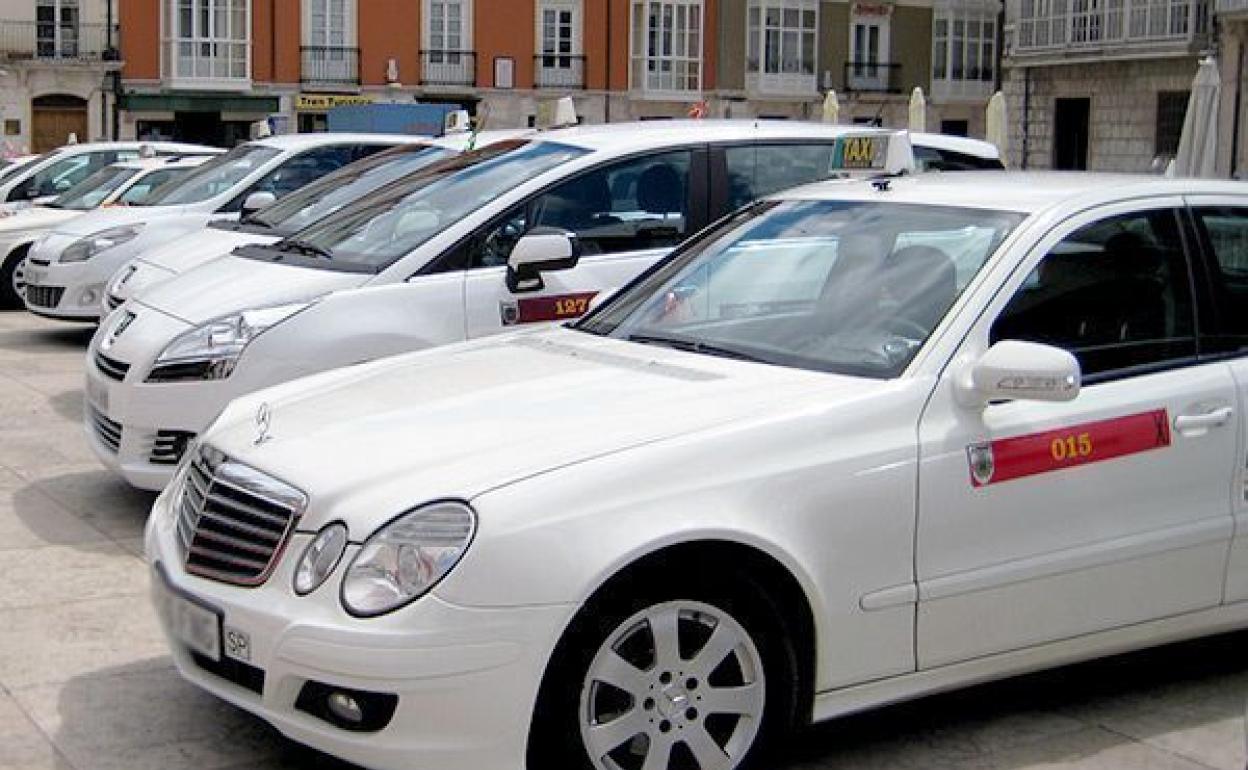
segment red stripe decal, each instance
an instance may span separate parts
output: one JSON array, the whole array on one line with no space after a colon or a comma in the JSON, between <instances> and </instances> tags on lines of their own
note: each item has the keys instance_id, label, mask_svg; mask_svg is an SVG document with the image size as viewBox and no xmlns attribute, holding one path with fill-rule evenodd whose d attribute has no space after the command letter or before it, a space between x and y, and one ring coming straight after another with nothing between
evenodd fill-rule
<instances>
[{"instance_id":1,"label":"red stripe decal","mask_svg":"<svg viewBox=\"0 0 1248 770\"><path fill-rule=\"evenodd\" d=\"M501 308L503 325L510 325L556 321L577 318L586 313L592 300L598 292L581 292L576 293L519 299L513 302L503 302Z\"/></svg>"},{"instance_id":2,"label":"red stripe decal","mask_svg":"<svg viewBox=\"0 0 1248 770\"><path fill-rule=\"evenodd\" d=\"M1163 409L971 445L967 451L972 485L977 488L1021 478L1070 468L1170 446L1171 436L1167 411Z\"/></svg>"}]
</instances>

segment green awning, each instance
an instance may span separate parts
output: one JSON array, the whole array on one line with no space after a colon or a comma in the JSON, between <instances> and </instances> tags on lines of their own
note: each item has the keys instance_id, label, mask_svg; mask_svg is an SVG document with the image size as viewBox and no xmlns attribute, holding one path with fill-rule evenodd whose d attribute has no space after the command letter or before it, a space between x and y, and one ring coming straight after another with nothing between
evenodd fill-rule
<instances>
[{"instance_id":1,"label":"green awning","mask_svg":"<svg viewBox=\"0 0 1248 770\"><path fill-rule=\"evenodd\" d=\"M252 96L229 93L183 93L137 94L123 94L121 101L121 108L132 112L195 112L208 113L229 112L265 115L280 112L280 100L276 97Z\"/></svg>"}]
</instances>

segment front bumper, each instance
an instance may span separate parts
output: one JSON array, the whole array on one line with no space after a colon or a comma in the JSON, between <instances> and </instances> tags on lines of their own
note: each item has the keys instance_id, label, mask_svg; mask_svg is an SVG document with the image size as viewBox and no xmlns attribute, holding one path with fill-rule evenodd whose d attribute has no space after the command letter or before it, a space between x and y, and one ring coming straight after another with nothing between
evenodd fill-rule
<instances>
[{"instance_id":1,"label":"front bumper","mask_svg":"<svg viewBox=\"0 0 1248 770\"><path fill-rule=\"evenodd\" d=\"M173 591L219 611L224 630L247 634L250 673L242 685L208 669L166 628L175 664L186 680L268 721L290 738L346 760L380 770L515 770L523 766L530 721L548 654L575 608L570 606L477 609L455 606L431 595L389 615L369 620L351 618L338 604L339 578L358 546L352 546L329 581L307 597L296 597L291 589L293 564L312 535L296 534L277 569L262 588L241 588L192 576L182 571L166 493L156 501L145 540L149 561L164 574L153 574L153 591L162 591L166 582ZM398 695L397 705L387 725L374 732L352 732L295 707L300 693L309 682L337 688Z\"/></svg>"}]
</instances>

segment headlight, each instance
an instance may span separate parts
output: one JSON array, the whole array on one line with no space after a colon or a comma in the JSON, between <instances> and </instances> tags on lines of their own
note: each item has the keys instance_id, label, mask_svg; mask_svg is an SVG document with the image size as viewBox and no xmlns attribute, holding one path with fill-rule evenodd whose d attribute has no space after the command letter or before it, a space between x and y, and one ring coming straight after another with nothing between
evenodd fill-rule
<instances>
[{"instance_id":1,"label":"headlight","mask_svg":"<svg viewBox=\"0 0 1248 770\"><path fill-rule=\"evenodd\" d=\"M310 303L292 304L246 311L211 321L184 333L173 340L158 357L146 381L154 383L224 379L232 373L241 354L248 344L263 332L308 307Z\"/></svg>"},{"instance_id":2,"label":"headlight","mask_svg":"<svg viewBox=\"0 0 1248 770\"><path fill-rule=\"evenodd\" d=\"M80 239L66 248L60 256L59 261L63 263L71 263L84 261L103 251L125 243L137 237L145 225L140 223L103 230Z\"/></svg>"},{"instance_id":3,"label":"headlight","mask_svg":"<svg viewBox=\"0 0 1248 770\"><path fill-rule=\"evenodd\" d=\"M381 615L404 606L428 592L454 568L469 547L476 529L476 515L465 503L444 501L427 505L405 514L378 530L362 547L348 568L343 580L341 596L344 607L353 615L367 617Z\"/></svg>"},{"instance_id":4,"label":"headlight","mask_svg":"<svg viewBox=\"0 0 1248 770\"><path fill-rule=\"evenodd\" d=\"M332 573L341 559L348 542L348 530L344 524L334 523L323 528L305 549L296 566L294 581L294 591L301 596L306 595L317 589Z\"/></svg>"}]
</instances>

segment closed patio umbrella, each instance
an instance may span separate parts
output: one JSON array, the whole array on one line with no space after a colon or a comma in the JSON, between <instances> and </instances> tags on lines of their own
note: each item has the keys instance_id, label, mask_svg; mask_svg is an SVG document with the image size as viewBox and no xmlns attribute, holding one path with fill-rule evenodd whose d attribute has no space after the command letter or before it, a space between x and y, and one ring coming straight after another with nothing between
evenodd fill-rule
<instances>
[{"instance_id":1,"label":"closed patio umbrella","mask_svg":"<svg viewBox=\"0 0 1248 770\"><path fill-rule=\"evenodd\" d=\"M1002 162L1008 165L1009 141L1007 103L1004 94L998 90L991 98L988 104L986 112L986 140L997 147L1001 157Z\"/></svg>"},{"instance_id":2,"label":"closed patio umbrella","mask_svg":"<svg viewBox=\"0 0 1248 770\"><path fill-rule=\"evenodd\" d=\"M910 98L909 107L909 130L913 132L926 132L926 125L927 101L922 88L916 86L913 90Z\"/></svg>"},{"instance_id":3,"label":"closed patio umbrella","mask_svg":"<svg viewBox=\"0 0 1248 770\"><path fill-rule=\"evenodd\" d=\"M840 113L840 108L839 99L835 90L829 90L826 95L823 103L822 118L823 122L828 123L835 124L839 123Z\"/></svg>"},{"instance_id":4,"label":"closed patio umbrella","mask_svg":"<svg viewBox=\"0 0 1248 770\"><path fill-rule=\"evenodd\" d=\"M1174 164L1167 173L1176 177L1214 177L1217 146L1217 126L1220 79L1216 61L1210 57L1201 61L1194 79Z\"/></svg>"}]
</instances>

